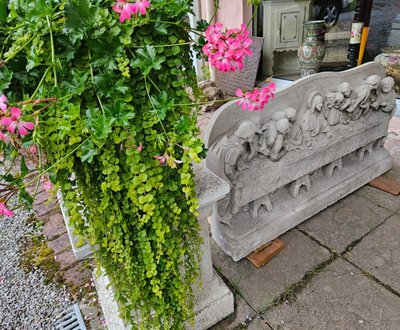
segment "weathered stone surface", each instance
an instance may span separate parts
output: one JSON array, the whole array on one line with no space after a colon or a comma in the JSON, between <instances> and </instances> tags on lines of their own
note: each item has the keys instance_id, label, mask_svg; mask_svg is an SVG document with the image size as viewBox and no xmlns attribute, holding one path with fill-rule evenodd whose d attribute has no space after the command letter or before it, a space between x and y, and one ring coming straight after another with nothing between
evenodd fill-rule
<instances>
[{"instance_id":1,"label":"weathered stone surface","mask_svg":"<svg viewBox=\"0 0 400 330\"><path fill-rule=\"evenodd\" d=\"M69 238L67 234L65 232L64 234L49 242L48 241L48 246L53 250L55 255L57 255L66 250L68 250L71 248Z\"/></svg>"},{"instance_id":2,"label":"weathered stone surface","mask_svg":"<svg viewBox=\"0 0 400 330\"><path fill-rule=\"evenodd\" d=\"M276 298L285 292L285 288L299 281L307 271L313 270L316 266L326 260L330 258L330 253L303 234L296 230L291 230L279 238L287 245L277 256L264 266L258 269L246 259L235 262L228 256L214 243L212 243L212 253L214 265L230 283L234 286L250 305L254 309L258 311L264 308Z\"/></svg>"},{"instance_id":3,"label":"weathered stone surface","mask_svg":"<svg viewBox=\"0 0 400 330\"><path fill-rule=\"evenodd\" d=\"M382 282L388 285L393 289L400 293L400 240L398 235L394 234L400 231L400 214L395 214L361 241L346 257L352 262L380 280Z\"/></svg>"},{"instance_id":4,"label":"weathered stone surface","mask_svg":"<svg viewBox=\"0 0 400 330\"><path fill-rule=\"evenodd\" d=\"M219 109L210 122L205 138L206 146L209 150L206 161L207 167L231 185L231 193L218 203L213 212L212 233L214 238L224 251L237 261L262 245L272 240L390 169L392 165L392 158L383 146L390 119L397 107L392 78L384 76L384 67L378 63L370 63L352 70L339 73L324 73L300 80L286 89L276 93L275 97L266 107L267 111L243 112L236 103L230 102Z\"/></svg>"},{"instance_id":5,"label":"weathered stone surface","mask_svg":"<svg viewBox=\"0 0 400 330\"><path fill-rule=\"evenodd\" d=\"M258 316L250 323L247 329L248 330L268 330L272 329L267 325L267 322L260 317Z\"/></svg>"},{"instance_id":6,"label":"weathered stone surface","mask_svg":"<svg viewBox=\"0 0 400 330\"><path fill-rule=\"evenodd\" d=\"M289 305L285 304L268 311L261 316L275 329L357 329L361 328L370 329L398 329L400 322L400 299L364 275L348 262L338 259L323 271L315 276L304 290L298 294L296 301Z\"/></svg>"},{"instance_id":7,"label":"weathered stone surface","mask_svg":"<svg viewBox=\"0 0 400 330\"><path fill-rule=\"evenodd\" d=\"M372 203L380 207L382 207L394 212L400 209L400 205L399 196L396 196L389 193L373 187L366 185L353 193L357 196L363 197Z\"/></svg>"},{"instance_id":8,"label":"weathered stone surface","mask_svg":"<svg viewBox=\"0 0 400 330\"><path fill-rule=\"evenodd\" d=\"M92 273L89 269L85 268L81 263L78 263L73 266L61 272L62 275L66 283L69 283L72 287L76 286L77 287L82 287L87 283L88 283Z\"/></svg>"},{"instance_id":9,"label":"weathered stone surface","mask_svg":"<svg viewBox=\"0 0 400 330\"><path fill-rule=\"evenodd\" d=\"M375 189L368 187L363 187L361 192L358 191L339 201L310 219L299 226L300 229L303 230L323 244L336 251L342 252L353 242L361 238L366 234L393 214L393 211L377 206L370 198L365 196L364 190ZM374 191L379 195L380 191Z\"/></svg>"},{"instance_id":10,"label":"weathered stone surface","mask_svg":"<svg viewBox=\"0 0 400 330\"><path fill-rule=\"evenodd\" d=\"M52 210L48 212L48 213L45 217L45 223L43 229L43 231L44 235L49 239L47 240L52 240L61 235L65 233L66 233L66 229L65 224L64 224L62 215L57 211L59 210Z\"/></svg>"},{"instance_id":11,"label":"weathered stone surface","mask_svg":"<svg viewBox=\"0 0 400 330\"><path fill-rule=\"evenodd\" d=\"M63 270L68 267L69 267L74 263L77 261L77 260L71 250L67 250L54 257L56 261L60 263L61 270Z\"/></svg>"},{"instance_id":12,"label":"weathered stone surface","mask_svg":"<svg viewBox=\"0 0 400 330\"><path fill-rule=\"evenodd\" d=\"M240 326L244 327L250 323L255 317L256 313L247 303L240 295L235 295L234 300L235 298L235 304L234 313L230 315L221 321L210 328L209 330L233 330L240 329Z\"/></svg>"}]
</instances>

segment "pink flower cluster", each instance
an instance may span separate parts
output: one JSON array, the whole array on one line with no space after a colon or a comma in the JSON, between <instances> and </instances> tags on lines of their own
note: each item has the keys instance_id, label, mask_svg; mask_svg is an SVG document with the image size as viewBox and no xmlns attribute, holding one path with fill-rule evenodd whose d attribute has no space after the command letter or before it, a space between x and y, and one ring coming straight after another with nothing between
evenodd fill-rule
<instances>
[{"instance_id":1,"label":"pink flower cluster","mask_svg":"<svg viewBox=\"0 0 400 330\"><path fill-rule=\"evenodd\" d=\"M262 110L264 106L268 103L269 99L274 97L274 93L276 89L275 83L271 83L266 86L260 89L256 87L252 92L248 91L244 93L242 90L238 89L236 91L236 96L240 97L240 99L236 101L236 105L237 104L242 107L243 110L255 111L256 110Z\"/></svg>"},{"instance_id":2,"label":"pink flower cluster","mask_svg":"<svg viewBox=\"0 0 400 330\"><path fill-rule=\"evenodd\" d=\"M41 181L43 184L43 186L46 192L47 192L53 189L54 187L49 178L47 174L43 175L42 174Z\"/></svg>"},{"instance_id":3,"label":"pink flower cluster","mask_svg":"<svg viewBox=\"0 0 400 330\"><path fill-rule=\"evenodd\" d=\"M10 112L10 116L1 118L0 121L0 125L4 126L10 134L14 134L17 129L20 136L24 136L34 129L34 124L31 122L25 122L20 119L22 113L21 109L15 107L11 107ZM7 97L3 95L0 98L0 108L3 115L4 116L7 114L7 103L6 105ZM9 137L4 133L0 130L0 140L7 142L9 141Z\"/></svg>"},{"instance_id":4,"label":"pink flower cluster","mask_svg":"<svg viewBox=\"0 0 400 330\"><path fill-rule=\"evenodd\" d=\"M119 14L120 16L119 18L120 22L124 22L125 20L130 19L132 14L134 14L141 13L139 14L144 15L146 14L146 10L150 7L150 2L147 0L138 0L133 3L127 2L125 1L127 0L117 0L115 5L112 6L112 8L115 12Z\"/></svg>"},{"instance_id":5,"label":"pink flower cluster","mask_svg":"<svg viewBox=\"0 0 400 330\"><path fill-rule=\"evenodd\" d=\"M8 217L12 217L14 214L11 210L7 209L7 208L4 202L0 202L0 215L4 215Z\"/></svg>"},{"instance_id":6,"label":"pink flower cluster","mask_svg":"<svg viewBox=\"0 0 400 330\"><path fill-rule=\"evenodd\" d=\"M230 29L223 31L223 26L220 22L214 25L210 25L205 32L205 35L207 42L202 48L203 52L207 55L212 66L216 67L218 70L223 72L240 70L243 69L243 60L245 55L251 56L253 53L250 47L252 41L249 35L246 25L242 24L240 28Z\"/></svg>"}]
</instances>

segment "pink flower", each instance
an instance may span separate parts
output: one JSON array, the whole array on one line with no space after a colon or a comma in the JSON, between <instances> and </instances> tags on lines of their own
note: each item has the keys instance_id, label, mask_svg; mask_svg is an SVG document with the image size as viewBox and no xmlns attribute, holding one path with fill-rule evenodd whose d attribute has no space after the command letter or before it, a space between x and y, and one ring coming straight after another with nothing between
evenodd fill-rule
<instances>
[{"instance_id":1,"label":"pink flower","mask_svg":"<svg viewBox=\"0 0 400 330\"><path fill-rule=\"evenodd\" d=\"M49 179L48 175L46 174L47 175L42 175L41 180L41 181L43 184L43 186L46 192L47 192L53 189L54 187L50 180Z\"/></svg>"},{"instance_id":2,"label":"pink flower","mask_svg":"<svg viewBox=\"0 0 400 330\"><path fill-rule=\"evenodd\" d=\"M28 152L29 153L34 155L38 153L38 148L36 144L32 144L30 145L29 146L27 150Z\"/></svg>"},{"instance_id":3,"label":"pink flower","mask_svg":"<svg viewBox=\"0 0 400 330\"><path fill-rule=\"evenodd\" d=\"M241 98L235 103L242 107L243 110L255 111L256 110L262 110L267 103L268 103L269 99L274 97L274 93L276 89L275 83L271 83L265 87L261 89L256 88L251 92L242 93L244 92L237 88L235 95Z\"/></svg>"},{"instance_id":4,"label":"pink flower","mask_svg":"<svg viewBox=\"0 0 400 330\"><path fill-rule=\"evenodd\" d=\"M158 155L153 157L158 160L159 160L159 161L161 165L165 165L167 162L169 158L169 156L168 155L164 155L162 156Z\"/></svg>"},{"instance_id":5,"label":"pink flower","mask_svg":"<svg viewBox=\"0 0 400 330\"><path fill-rule=\"evenodd\" d=\"M3 113L5 113L7 110L7 103L6 105L7 97L5 95L1 95L3 96L0 96L0 108Z\"/></svg>"},{"instance_id":6,"label":"pink flower","mask_svg":"<svg viewBox=\"0 0 400 330\"><path fill-rule=\"evenodd\" d=\"M8 217L12 217L14 214L11 210L7 209L7 208L4 202L0 202L0 215L4 215Z\"/></svg>"},{"instance_id":7,"label":"pink flower","mask_svg":"<svg viewBox=\"0 0 400 330\"><path fill-rule=\"evenodd\" d=\"M11 117L2 118L0 122L1 125L7 126L7 130L14 135L15 129L18 129L19 135L23 136L27 135L29 130L30 131L34 129L34 124L31 122L25 122L18 120L21 115L21 110L18 108L11 108L10 113L11 113Z\"/></svg>"},{"instance_id":8,"label":"pink flower","mask_svg":"<svg viewBox=\"0 0 400 330\"><path fill-rule=\"evenodd\" d=\"M10 141L9 140L9 137L2 132L0 130L0 140L6 142Z\"/></svg>"},{"instance_id":9,"label":"pink flower","mask_svg":"<svg viewBox=\"0 0 400 330\"><path fill-rule=\"evenodd\" d=\"M139 145L140 146L137 146L135 145L136 150L140 153L143 149L143 146L141 142Z\"/></svg>"},{"instance_id":10,"label":"pink flower","mask_svg":"<svg viewBox=\"0 0 400 330\"><path fill-rule=\"evenodd\" d=\"M202 50L208 57L211 65L215 67L220 71L226 72L229 71L234 71L243 69L244 63L243 65L244 56L246 55L251 56L252 52L250 48L252 41L247 30L246 25L241 25L240 29L230 29L222 32L223 27L221 23L217 23L214 25L210 25L205 32L207 43L203 46Z\"/></svg>"},{"instance_id":11,"label":"pink flower","mask_svg":"<svg viewBox=\"0 0 400 330\"><path fill-rule=\"evenodd\" d=\"M150 2L147 0L137 0L133 5L133 13L135 14L139 12L140 12L141 15L145 15L146 13L146 9L150 7Z\"/></svg>"},{"instance_id":12,"label":"pink flower","mask_svg":"<svg viewBox=\"0 0 400 330\"><path fill-rule=\"evenodd\" d=\"M130 19L132 14L135 13L135 9L137 11L134 6L134 5L130 3L126 3L126 1L124 0L117 0L116 4L112 6L112 8L115 12L119 14L120 16L119 18L120 22L124 22L125 20Z\"/></svg>"}]
</instances>

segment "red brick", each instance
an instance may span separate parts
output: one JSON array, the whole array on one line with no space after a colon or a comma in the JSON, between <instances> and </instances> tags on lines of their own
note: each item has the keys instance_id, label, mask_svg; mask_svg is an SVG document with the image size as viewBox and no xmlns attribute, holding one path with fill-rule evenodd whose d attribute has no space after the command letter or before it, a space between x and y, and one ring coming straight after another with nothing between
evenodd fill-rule
<instances>
[{"instance_id":1,"label":"red brick","mask_svg":"<svg viewBox=\"0 0 400 330\"><path fill-rule=\"evenodd\" d=\"M55 255L55 259L60 265L61 270L63 270L67 268L76 262L77 260L74 255L72 251L73 250L67 250L56 256Z\"/></svg>"},{"instance_id":2,"label":"red brick","mask_svg":"<svg viewBox=\"0 0 400 330\"><path fill-rule=\"evenodd\" d=\"M55 255L57 255L66 250L71 248L71 247L68 235L67 232L59 237L49 242L48 241L48 246L53 250Z\"/></svg>"},{"instance_id":3,"label":"red brick","mask_svg":"<svg viewBox=\"0 0 400 330\"><path fill-rule=\"evenodd\" d=\"M77 264L71 268L61 272L66 282L74 286L76 286L83 287L89 280L92 275L92 274L91 270L87 269L88 268L83 267L81 263Z\"/></svg>"},{"instance_id":4,"label":"red brick","mask_svg":"<svg viewBox=\"0 0 400 330\"><path fill-rule=\"evenodd\" d=\"M64 221L60 211L56 212L52 213L54 214L49 214L42 218L44 220L45 224L43 230L44 235L51 241L62 234L66 233L66 229Z\"/></svg>"}]
</instances>

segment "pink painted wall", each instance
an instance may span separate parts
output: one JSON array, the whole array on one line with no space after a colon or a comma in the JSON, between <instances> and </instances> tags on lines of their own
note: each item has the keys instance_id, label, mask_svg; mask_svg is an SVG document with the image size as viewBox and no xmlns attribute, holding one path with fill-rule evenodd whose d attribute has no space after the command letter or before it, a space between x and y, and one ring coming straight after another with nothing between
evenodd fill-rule
<instances>
[{"instance_id":1,"label":"pink painted wall","mask_svg":"<svg viewBox=\"0 0 400 330\"><path fill-rule=\"evenodd\" d=\"M246 0L220 0L219 6L220 8L217 14L216 20L222 23L225 27L229 28L238 27L242 24L247 24L248 20L251 18L252 12L251 6L247 4ZM201 18L207 19L206 14L206 0L200 0L200 6Z\"/></svg>"}]
</instances>

